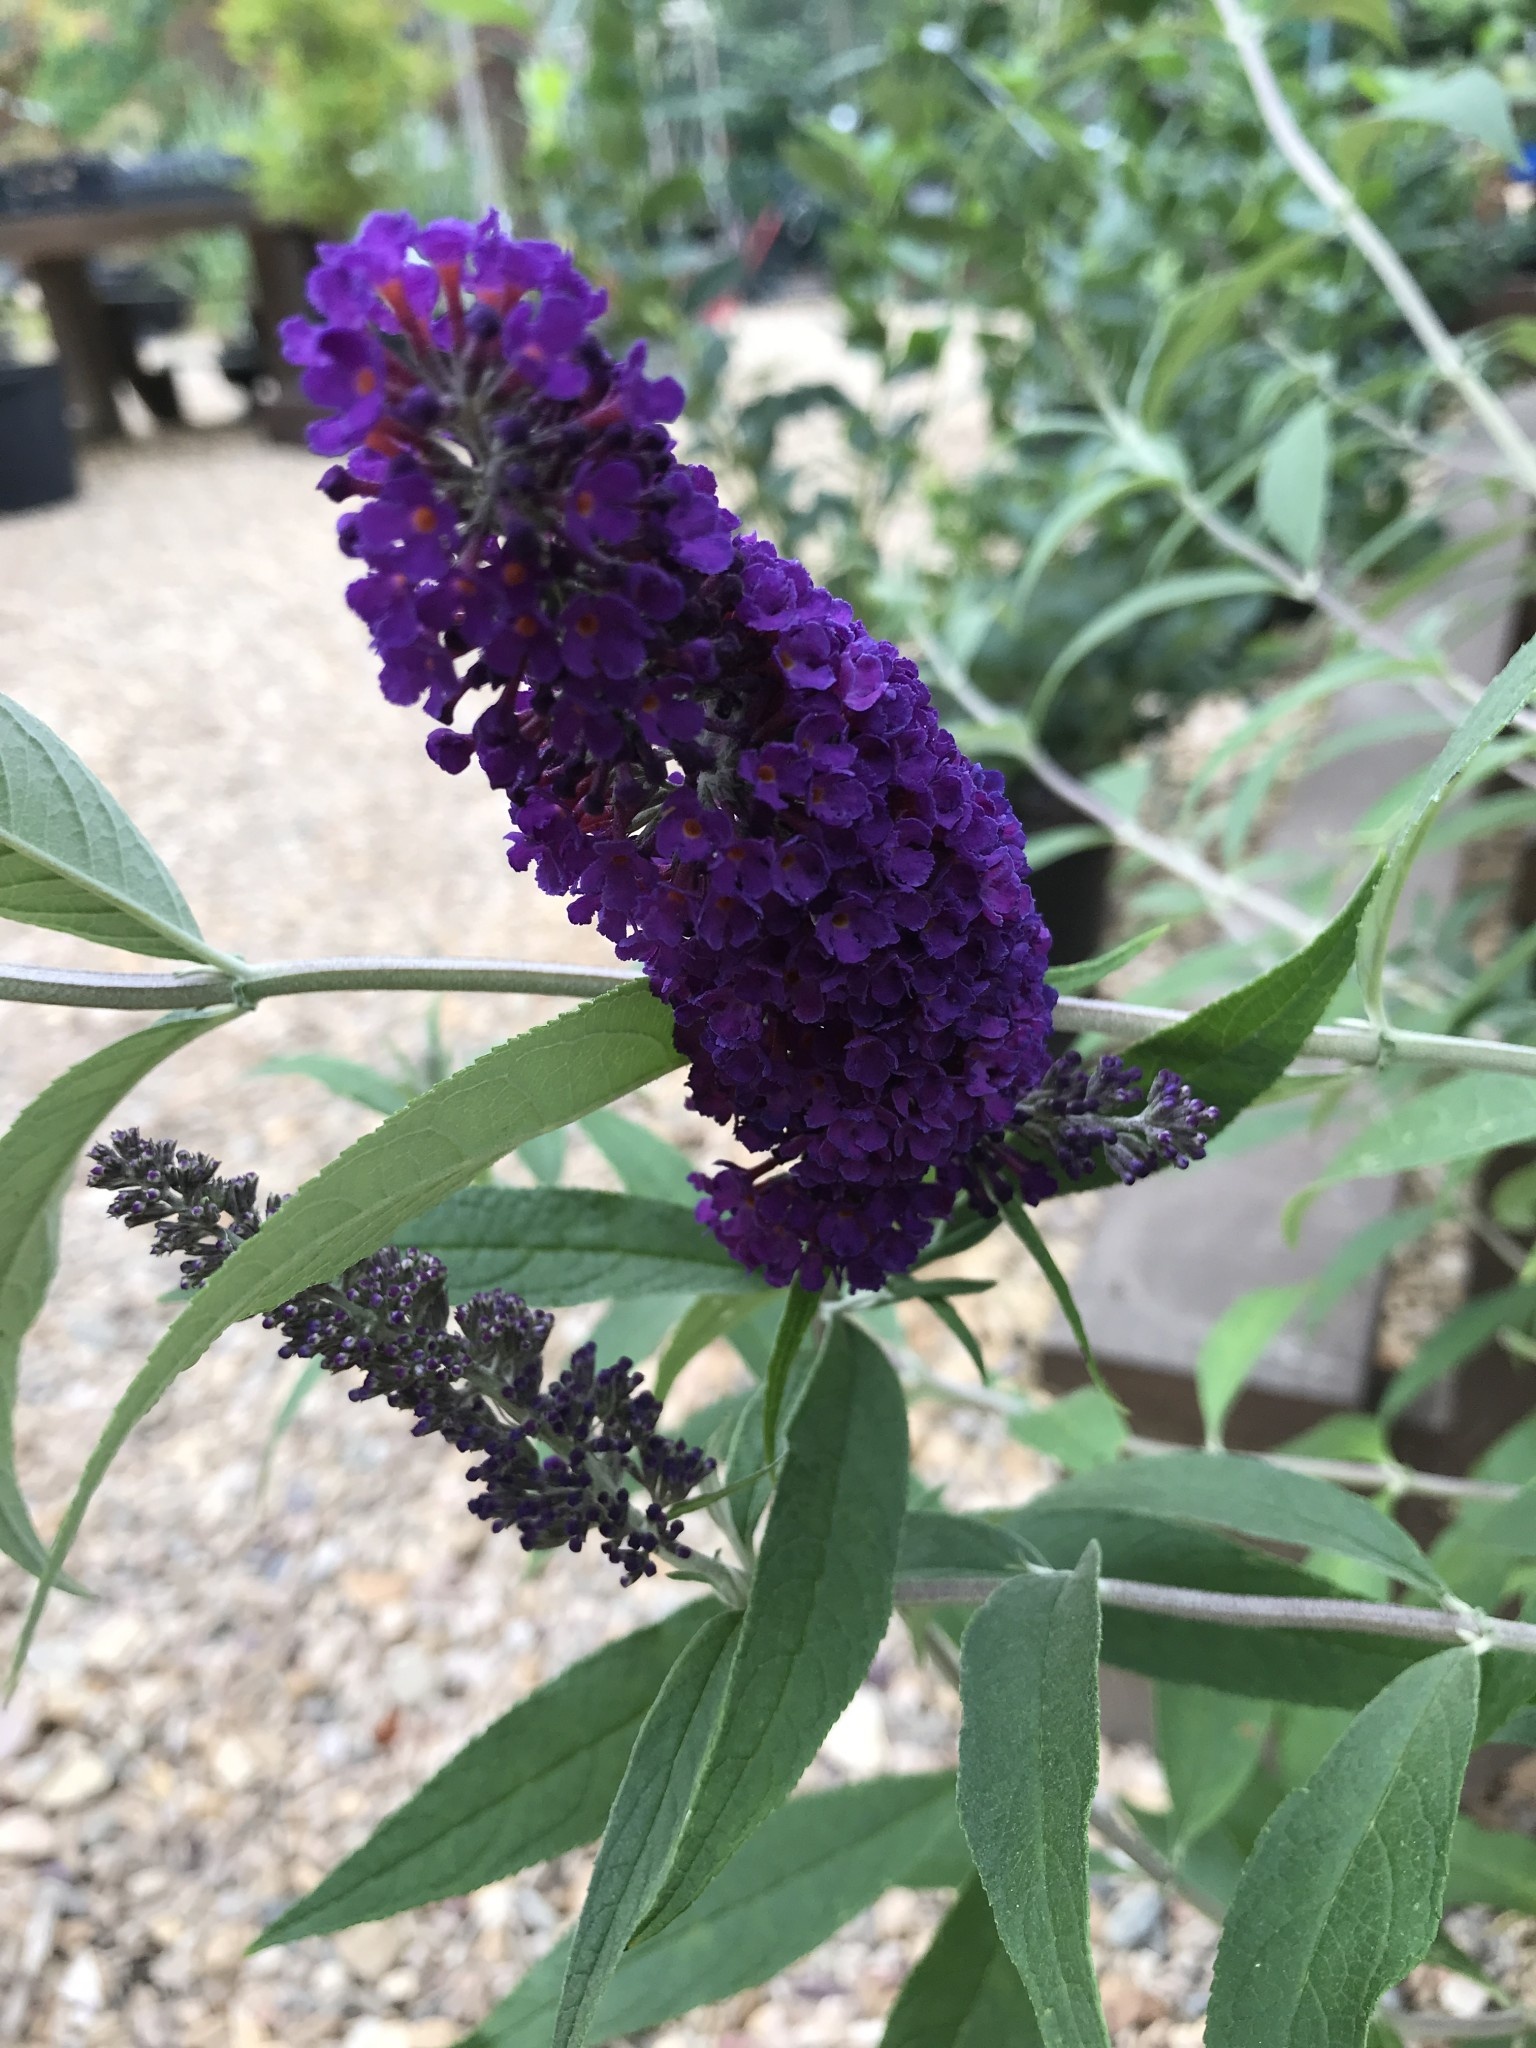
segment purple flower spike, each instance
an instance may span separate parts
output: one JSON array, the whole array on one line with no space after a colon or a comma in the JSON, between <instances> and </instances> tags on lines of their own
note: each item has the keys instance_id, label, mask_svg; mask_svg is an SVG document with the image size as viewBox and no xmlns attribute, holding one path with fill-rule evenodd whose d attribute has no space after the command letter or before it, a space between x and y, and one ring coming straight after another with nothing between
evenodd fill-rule
<instances>
[{"instance_id":1,"label":"purple flower spike","mask_svg":"<svg viewBox=\"0 0 1536 2048\"><path fill-rule=\"evenodd\" d=\"M984 1198L1019 1104L1046 1074L1053 995L1044 982L1049 941L1029 891L1023 836L998 775L967 760L941 726L914 664L719 505L710 471L680 461L666 426L683 402L673 380L647 378L643 346L617 361L591 331L605 301L553 245L514 241L495 222L416 224L392 214L366 222L354 243L326 248L310 297L333 325L288 334L286 345L336 411L311 437L346 465L326 473L329 494L372 501L342 518L343 547L366 571L348 600L371 627L391 700L420 699L445 728L462 699L475 706L468 736L439 730L428 749L452 773L473 753L511 805L510 862L609 936L674 1012L696 1110L726 1125L762 1163L699 1177L701 1217L737 1257L776 1284L838 1277L869 1289L911 1264L963 1188ZM386 358L375 411L341 378L362 345Z\"/></svg>"}]
</instances>

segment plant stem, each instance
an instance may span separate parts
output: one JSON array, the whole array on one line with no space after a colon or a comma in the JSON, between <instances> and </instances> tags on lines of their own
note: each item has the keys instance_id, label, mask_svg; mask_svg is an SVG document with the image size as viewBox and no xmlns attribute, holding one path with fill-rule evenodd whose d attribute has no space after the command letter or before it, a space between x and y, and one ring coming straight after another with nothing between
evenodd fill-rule
<instances>
[{"instance_id":1,"label":"plant stem","mask_svg":"<svg viewBox=\"0 0 1536 2048\"><path fill-rule=\"evenodd\" d=\"M272 996L345 991L428 990L473 993L524 993L587 998L633 984L640 975L621 968L476 959L345 956L242 966L238 977L214 969L100 973L17 964L0 967L0 1001L130 1011L193 1010L233 1003L247 1007ZM1405 1030L1382 1031L1361 1020L1320 1027L1305 1042L1297 1056L1371 1068L1390 1062L1536 1075L1536 1046ZM1056 1023L1066 1030L1098 1033L1111 1044L1123 1046L1162 1027L1184 1022L1188 1011L1092 998L1062 996L1056 1004Z\"/></svg>"},{"instance_id":2,"label":"plant stem","mask_svg":"<svg viewBox=\"0 0 1536 2048\"><path fill-rule=\"evenodd\" d=\"M1277 149L1304 184L1337 221L1340 230L1369 265L1421 343L1436 369L1481 423L1507 461L1511 475L1526 492L1536 497L1536 450L1506 406L1477 373L1394 248L1305 136L1266 57L1261 29L1239 0L1212 0L1226 34L1244 70L1261 117Z\"/></svg>"},{"instance_id":3,"label":"plant stem","mask_svg":"<svg viewBox=\"0 0 1536 2048\"><path fill-rule=\"evenodd\" d=\"M1187 1620L1254 1628L1325 1629L1447 1644L1471 1642L1536 1655L1536 1624L1506 1620L1468 1611L1412 1607L1347 1599L1239 1595L1109 1577L1100 1580L1100 1597L1104 1605ZM981 1605L1004 1579L997 1574L913 1578L897 1582L895 1597L897 1606Z\"/></svg>"},{"instance_id":4,"label":"plant stem","mask_svg":"<svg viewBox=\"0 0 1536 2048\"><path fill-rule=\"evenodd\" d=\"M1272 1452L1249 1454L1277 1467L1360 1491L1439 1500L1500 1504L1514 1499L1521 1490L1516 1484L1418 1471L1392 1462L1341 1459ZM902 1376L910 1393L1005 1416L1031 1416L1043 1412L1047 1406L998 1385L961 1385L919 1368ZM1126 1456L1145 1459L1180 1454L1191 1446L1135 1435L1125 1438L1120 1448Z\"/></svg>"}]
</instances>

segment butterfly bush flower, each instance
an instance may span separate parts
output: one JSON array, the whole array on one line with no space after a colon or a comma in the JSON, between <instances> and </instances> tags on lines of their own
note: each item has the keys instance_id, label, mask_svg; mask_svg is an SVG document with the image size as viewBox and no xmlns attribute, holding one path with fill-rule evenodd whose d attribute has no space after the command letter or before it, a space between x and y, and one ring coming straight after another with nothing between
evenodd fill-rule
<instances>
[{"instance_id":1,"label":"butterfly bush flower","mask_svg":"<svg viewBox=\"0 0 1536 2048\"><path fill-rule=\"evenodd\" d=\"M379 1398L416 1416L415 1435L438 1434L479 1461L466 1475L483 1489L468 1505L496 1531L515 1527L525 1550L580 1549L593 1531L627 1584L656 1572L656 1554L688 1560L676 1507L715 1467L701 1450L658 1433L660 1407L626 1357L599 1372L591 1343L575 1351L565 1372L546 1384L543 1353L554 1319L504 1290L479 1294L450 1311L442 1261L417 1249L388 1247L350 1267L336 1283L310 1287L263 1318L265 1327L282 1331L281 1357L315 1359L326 1372L359 1371L363 1379L348 1391L353 1401ZM153 1255L182 1255L182 1287L195 1290L280 1206L280 1196L259 1200L255 1175L223 1177L217 1161L128 1129L91 1149L90 1185L114 1194L108 1212L133 1227L154 1226ZM632 1496L635 1485L650 1496L642 1509Z\"/></svg>"},{"instance_id":2,"label":"butterfly bush flower","mask_svg":"<svg viewBox=\"0 0 1536 2048\"><path fill-rule=\"evenodd\" d=\"M719 504L711 471L681 459L668 429L684 404L676 381L648 376L643 343L616 360L592 330L606 303L558 246L509 238L492 214L477 226L374 214L351 243L324 245L309 291L322 323L287 322L283 342L323 420L309 430L315 451L340 458L321 484L345 510L339 539L361 570L347 600L370 629L386 698L421 704L436 723L427 750L451 774L475 762L511 805L510 861L607 936L673 1010L695 1109L733 1129L757 1163L700 1176L700 1216L737 1257L776 1285L838 1277L868 1288L910 1265L963 1190L984 1206L1055 1181L1019 1144L1015 1118L1049 1067L1048 935L1033 907L1023 836L998 775L968 760L941 725L915 665Z\"/></svg>"}]
</instances>

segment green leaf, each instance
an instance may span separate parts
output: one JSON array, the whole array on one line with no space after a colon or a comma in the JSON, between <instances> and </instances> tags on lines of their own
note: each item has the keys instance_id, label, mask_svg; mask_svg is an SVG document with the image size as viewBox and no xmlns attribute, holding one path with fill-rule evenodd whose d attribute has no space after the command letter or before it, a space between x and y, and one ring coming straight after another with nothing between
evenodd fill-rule
<instances>
[{"instance_id":1,"label":"green leaf","mask_svg":"<svg viewBox=\"0 0 1536 2048\"><path fill-rule=\"evenodd\" d=\"M762 1427L765 1457L771 1461L778 1455L781 1411L791 1372L804 1340L811 1329L821 1305L823 1290L812 1291L796 1283L788 1290L763 1385Z\"/></svg>"},{"instance_id":2,"label":"green leaf","mask_svg":"<svg viewBox=\"0 0 1536 2048\"><path fill-rule=\"evenodd\" d=\"M1421 121L1480 143L1507 163L1519 158L1521 147L1504 88L1494 74L1480 66L1470 65L1437 78L1413 72L1395 74L1403 82L1374 112L1377 121Z\"/></svg>"},{"instance_id":3,"label":"green leaf","mask_svg":"<svg viewBox=\"0 0 1536 2048\"><path fill-rule=\"evenodd\" d=\"M135 1377L93 1449L53 1544L49 1562L23 1628L13 1668L19 1670L53 1580L68 1553L89 1502L126 1437L180 1373L193 1365L224 1328L290 1298L303 1287L338 1276L349 1264L377 1249L411 1214L446 1197L520 1144L678 1066L670 1011L641 987L613 991L501 1045L413 1100L303 1185L194 1295Z\"/></svg>"},{"instance_id":4,"label":"green leaf","mask_svg":"<svg viewBox=\"0 0 1536 2048\"><path fill-rule=\"evenodd\" d=\"M1172 928L1164 922L1086 961L1051 967L1048 971L1049 984L1060 994L1072 995L1091 988L1106 976L1127 964L1160 939ZM1030 868L1036 867L1032 858Z\"/></svg>"},{"instance_id":5,"label":"green leaf","mask_svg":"<svg viewBox=\"0 0 1536 2048\"><path fill-rule=\"evenodd\" d=\"M0 1279L0 1551L35 1576L46 1566L47 1546L36 1531L16 1476L13 1419L18 1387L18 1367L22 1340L43 1305L57 1267L59 1204L57 1196L46 1203L23 1236Z\"/></svg>"},{"instance_id":6,"label":"green leaf","mask_svg":"<svg viewBox=\"0 0 1536 2048\"><path fill-rule=\"evenodd\" d=\"M1080 487L1068 493L1041 524L1011 592L1009 607L1014 616L1022 619L1043 574L1058 553L1079 529L1092 523L1099 514L1121 498L1156 486L1158 478L1118 468L1092 476Z\"/></svg>"},{"instance_id":7,"label":"green leaf","mask_svg":"<svg viewBox=\"0 0 1536 2048\"><path fill-rule=\"evenodd\" d=\"M1171 393L1182 376L1199 362L1212 345L1236 328L1265 286L1315 249L1317 236L1301 233L1275 245L1252 262L1195 287L1175 303L1143 392L1143 417L1154 427L1165 417Z\"/></svg>"},{"instance_id":8,"label":"green leaf","mask_svg":"<svg viewBox=\"0 0 1536 2048\"><path fill-rule=\"evenodd\" d=\"M1041 2038L1024 1985L1000 1940L984 1888L974 1879L961 1892L928 1949L910 1973L882 2036L881 2048L1038 2048Z\"/></svg>"},{"instance_id":9,"label":"green leaf","mask_svg":"<svg viewBox=\"0 0 1536 2048\"><path fill-rule=\"evenodd\" d=\"M1246 1628L1181 1620L1107 1607L1103 1617L1103 1661L1159 1680L1199 1684L1241 1696L1287 1701L1305 1705L1359 1707L1426 1653L1422 1645L1344 1630ZM1216 1591L1300 1599L1338 1596L1336 1585L1208 1529L1151 1514L1096 1505L1080 1507L1058 1498L1070 1489L1057 1486L1006 1517L1005 1530L1050 1565L1069 1567L1089 1541L1100 1542L1105 1575Z\"/></svg>"},{"instance_id":10,"label":"green leaf","mask_svg":"<svg viewBox=\"0 0 1536 2048\"><path fill-rule=\"evenodd\" d=\"M517 1149L516 1157L541 1189L557 1187L563 1171L566 1147L566 1135L563 1127L542 1134Z\"/></svg>"},{"instance_id":11,"label":"green leaf","mask_svg":"<svg viewBox=\"0 0 1536 2048\"><path fill-rule=\"evenodd\" d=\"M1005 1947L1025 1985L1046 2048L1109 2048L1088 1937L1088 1821L1099 1763L1097 1549L1091 1545L1071 1574L1033 1574L1008 1581L994 1593L967 1628L962 1647L958 1798L960 1821Z\"/></svg>"},{"instance_id":12,"label":"green leaf","mask_svg":"<svg viewBox=\"0 0 1536 2048\"><path fill-rule=\"evenodd\" d=\"M599 1367L613 1363L622 1355L638 1363L655 1353L692 1304L693 1296L683 1294L657 1295L613 1302L591 1333Z\"/></svg>"},{"instance_id":13,"label":"green leaf","mask_svg":"<svg viewBox=\"0 0 1536 2048\"><path fill-rule=\"evenodd\" d=\"M664 1398L686 1364L709 1344L727 1335L760 1312L771 1298L767 1289L754 1293L706 1293L696 1298L677 1323L657 1362L654 1388L658 1398Z\"/></svg>"},{"instance_id":14,"label":"green leaf","mask_svg":"<svg viewBox=\"0 0 1536 2048\"><path fill-rule=\"evenodd\" d=\"M1175 1024L1163 1027L1124 1051L1124 1058L1150 1073L1163 1066L1180 1073L1200 1098L1220 1108L1224 1126L1279 1079L1320 1020L1348 972L1355 951L1356 933L1378 882L1374 869L1328 926L1293 957Z\"/></svg>"},{"instance_id":15,"label":"green leaf","mask_svg":"<svg viewBox=\"0 0 1536 2048\"><path fill-rule=\"evenodd\" d=\"M569 1952L552 2048L578 2048L587 2037L599 2000L663 1878L681 1834L695 1786L717 1723L741 1616L722 1612L705 1623L673 1666L639 1732L609 1818Z\"/></svg>"},{"instance_id":16,"label":"green leaf","mask_svg":"<svg viewBox=\"0 0 1536 2048\"><path fill-rule=\"evenodd\" d=\"M1391 10L1391 0L1287 0L1278 11L1281 15L1296 15L1306 18L1343 22L1363 30L1394 50L1402 48Z\"/></svg>"},{"instance_id":17,"label":"green leaf","mask_svg":"<svg viewBox=\"0 0 1536 2048\"><path fill-rule=\"evenodd\" d=\"M369 1065L322 1053L306 1053L272 1058L260 1063L253 1071L258 1074L297 1074L314 1080L342 1099L350 1101L386 1116L405 1106L414 1092L385 1073Z\"/></svg>"},{"instance_id":18,"label":"green leaf","mask_svg":"<svg viewBox=\"0 0 1536 2048\"><path fill-rule=\"evenodd\" d=\"M377 1919L477 1888L592 1840L602 1830L640 1729L675 1663L720 1611L713 1601L697 1601L657 1624L613 1642L581 1660L514 1707L458 1752L427 1784L380 1824L366 1842L264 1930L253 1947L270 1947Z\"/></svg>"},{"instance_id":19,"label":"green leaf","mask_svg":"<svg viewBox=\"0 0 1536 2048\"><path fill-rule=\"evenodd\" d=\"M406 1222L396 1233L396 1242L420 1247L444 1261L453 1299L499 1287L549 1307L681 1292L761 1293L762 1283L732 1258L716 1238L672 1203L587 1189L524 1188L497 1185L464 1187L439 1206Z\"/></svg>"},{"instance_id":20,"label":"green leaf","mask_svg":"<svg viewBox=\"0 0 1536 2048\"><path fill-rule=\"evenodd\" d=\"M1160 578L1133 589L1099 612L1076 632L1050 663L1027 704L1029 722L1035 731L1042 730L1053 702L1074 669L1089 655L1143 620L1197 604L1259 594L1274 594L1277 587L1272 577L1254 569L1219 568L1195 570Z\"/></svg>"},{"instance_id":21,"label":"green leaf","mask_svg":"<svg viewBox=\"0 0 1536 2048\"><path fill-rule=\"evenodd\" d=\"M1201 1526L1223 1529L1259 1542L1301 1546L1375 1566L1393 1578L1435 1595L1444 1591L1432 1565L1406 1531L1365 1500L1308 1475L1287 1471L1262 1459L1234 1454L1190 1451L1123 1463L1061 1482L1048 1497L1055 1506L1139 1511Z\"/></svg>"},{"instance_id":22,"label":"green leaf","mask_svg":"<svg viewBox=\"0 0 1536 2048\"><path fill-rule=\"evenodd\" d=\"M1460 776L1500 734L1536 691L1536 643L1535 639L1519 650L1488 686L1449 737L1441 753L1423 776L1414 804L1391 849L1378 892L1360 926L1357 967L1369 1014L1376 1015L1396 912L1408 874L1437 815Z\"/></svg>"},{"instance_id":23,"label":"green leaf","mask_svg":"<svg viewBox=\"0 0 1536 2048\"><path fill-rule=\"evenodd\" d=\"M1523 1833L1483 1828L1466 1816L1460 1816L1454 1827L1445 1903L1446 1909L1475 1904L1526 1915L1536 1914L1536 1843Z\"/></svg>"},{"instance_id":24,"label":"green leaf","mask_svg":"<svg viewBox=\"0 0 1536 2048\"><path fill-rule=\"evenodd\" d=\"M590 2039L598 2043L646 2031L698 2005L712 2003L769 1978L832 1935L893 1883L954 1884L966 1859L955 1828L953 1778L942 1775L881 1778L795 1799L772 1815L684 1914L659 1935L629 1948L599 2008ZM562 1941L459 2048L547 2048L560 1994L567 1944Z\"/></svg>"},{"instance_id":25,"label":"green leaf","mask_svg":"<svg viewBox=\"0 0 1536 2048\"><path fill-rule=\"evenodd\" d=\"M1467 1071L1398 1103L1345 1146L1314 1185L1322 1187L1357 1178L1382 1177L1477 1156L1492 1149L1523 1143L1536 1136L1536 1080L1501 1072Z\"/></svg>"},{"instance_id":26,"label":"green leaf","mask_svg":"<svg viewBox=\"0 0 1536 2048\"><path fill-rule=\"evenodd\" d=\"M156 957L220 961L220 956L206 944L179 889L148 843L89 769L48 727L10 699L0 696L0 916Z\"/></svg>"},{"instance_id":27,"label":"green leaf","mask_svg":"<svg viewBox=\"0 0 1536 2048\"><path fill-rule=\"evenodd\" d=\"M761 1822L792 1790L866 1673L887 1625L907 1487L906 1403L882 1349L844 1318L834 1326L789 1432L788 1449L761 1546L721 1720L677 1854L645 1929L650 1936L678 1917Z\"/></svg>"},{"instance_id":28,"label":"green leaf","mask_svg":"<svg viewBox=\"0 0 1536 2048\"><path fill-rule=\"evenodd\" d=\"M1410 1365L1392 1376L1377 1410L1384 1424L1398 1420L1420 1395L1489 1342L1502 1325L1528 1316L1536 1302L1536 1286L1513 1285L1490 1294L1475 1297L1456 1311L1428 1338Z\"/></svg>"},{"instance_id":29,"label":"green leaf","mask_svg":"<svg viewBox=\"0 0 1536 2048\"><path fill-rule=\"evenodd\" d=\"M1219 1317L1203 1341L1195 1365L1196 1387L1208 1448L1219 1449L1229 1410L1259 1359L1310 1293L1308 1283L1258 1287L1237 1298Z\"/></svg>"},{"instance_id":30,"label":"green leaf","mask_svg":"<svg viewBox=\"0 0 1536 2048\"><path fill-rule=\"evenodd\" d=\"M689 1184L690 1161L672 1145L618 1112L602 1109L581 1120L581 1127L614 1169L628 1193L695 1209L700 1193Z\"/></svg>"},{"instance_id":31,"label":"green leaf","mask_svg":"<svg viewBox=\"0 0 1536 2048\"><path fill-rule=\"evenodd\" d=\"M1273 537L1299 565L1310 568L1320 559L1326 525L1331 469L1331 441L1328 405L1321 398L1305 405L1288 422L1268 447L1258 471L1256 497L1259 516Z\"/></svg>"},{"instance_id":32,"label":"green leaf","mask_svg":"<svg viewBox=\"0 0 1536 2048\"><path fill-rule=\"evenodd\" d=\"M35 1576L46 1570L47 1548L34 1531L15 1478L11 1437L19 1347L44 1298L52 1276L57 1201L71 1181L82 1147L134 1086L163 1059L237 1013L228 1009L167 1018L119 1039L64 1072L24 1108L0 1140L0 1550Z\"/></svg>"},{"instance_id":33,"label":"green leaf","mask_svg":"<svg viewBox=\"0 0 1536 2048\"><path fill-rule=\"evenodd\" d=\"M1478 1660L1471 1650L1457 1647L1425 1660L1400 1676L1358 1716L1307 1783L1289 1795L1266 1826L1240 1880L1217 1953L1206 2031L1209 2048L1362 2048L1377 1999L1421 1960L1437 1932L1458 1799L1474 1730L1478 1693Z\"/></svg>"},{"instance_id":34,"label":"green leaf","mask_svg":"<svg viewBox=\"0 0 1536 2048\"><path fill-rule=\"evenodd\" d=\"M1114 1462L1129 1433L1123 1414L1113 1399L1094 1387L1082 1387L1026 1415L1011 1416L1008 1429L1015 1439L1058 1461L1070 1472L1084 1471Z\"/></svg>"},{"instance_id":35,"label":"green leaf","mask_svg":"<svg viewBox=\"0 0 1536 2048\"><path fill-rule=\"evenodd\" d=\"M1061 1271L1032 1218L1021 1202L1012 1202L1003 1210L1005 1220L1027 1249L1050 1287L1077 1343L1096 1390L1118 1410L1122 1407L1105 1383L1069 1282Z\"/></svg>"},{"instance_id":36,"label":"green leaf","mask_svg":"<svg viewBox=\"0 0 1536 2048\"><path fill-rule=\"evenodd\" d=\"M1164 1770L1175 1824L1171 1852L1176 1860L1188 1844L1217 1825L1242 1793L1260 1764L1272 1721L1270 1704L1198 1686L1161 1683L1155 1689L1156 1748Z\"/></svg>"}]
</instances>

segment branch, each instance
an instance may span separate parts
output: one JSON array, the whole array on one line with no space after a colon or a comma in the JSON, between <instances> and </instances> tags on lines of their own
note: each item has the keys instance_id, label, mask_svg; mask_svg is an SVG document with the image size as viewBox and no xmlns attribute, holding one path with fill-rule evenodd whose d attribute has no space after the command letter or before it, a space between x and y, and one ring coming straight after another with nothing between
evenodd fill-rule
<instances>
[{"instance_id":1,"label":"branch","mask_svg":"<svg viewBox=\"0 0 1536 2048\"><path fill-rule=\"evenodd\" d=\"M1536 1655L1536 1625L1490 1617L1474 1611L1411 1607L1346 1599L1239 1595L1106 1577L1099 1584L1100 1599L1106 1606L1216 1624L1279 1629L1328 1629L1448 1644L1472 1642ZM899 1606L948 1605L974 1606L983 1603L1003 1580L1004 1574L912 1578L898 1581L894 1597Z\"/></svg>"},{"instance_id":2,"label":"branch","mask_svg":"<svg viewBox=\"0 0 1536 2048\"><path fill-rule=\"evenodd\" d=\"M1390 1494L1394 1499L1406 1497L1499 1504L1515 1499L1522 1489L1511 1483L1424 1472L1393 1462L1342 1459L1270 1452L1249 1454L1268 1464L1362 1492ZM902 1375L909 1392L1005 1416L1027 1416L1042 1413L1045 1405L1000 1386L961 1385L919 1369ZM1182 1453L1190 1446L1134 1435L1123 1440L1121 1451L1132 1458L1153 1458Z\"/></svg>"},{"instance_id":3,"label":"branch","mask_svg":"<svg viewBox=\"0 0 1536 2048\"><path fill-rule=\"evenodd\" d=\"M587 998L632 984L640 976L624 968L474 959L367 956L256 964L242 968L238 977L213 969L101 973L18 964L0 967L0 1001L130 1011L186 1011L232 1003L246 1007L272 996L344 991L414 990L538 994ZM1371 1068L1394 1062L1536 1075L1536 1046L1404 1030L1382 1031L1362 1020L1321 1027L1306 1039L1297 1056ZM1186 1021L1188 1011L1064 995L1056 1002L1056 1023L1065 1030L1096 1032L1112 1045L1124 1046L1157 1029Z\"/></svg>"},{"instance_id":4,"label":"branch","mask_svg":"<svg viewBox=\"0 0 1536 2048\"><path fill-rule=\"evenodd\" d=\"M1399 254L1305 136L1265 55L1261 30L1238 0L1212 0L1218 16L1247 77L1262 120L1281 155L1314 196L1334 217L1342 233L1369 265L1424 348L1434 366L1483 425L1523 490L1536 497L1536 450L1506 406L1475 371L1464 352L1448 332Z\"/></svg>"}]
</instances>

